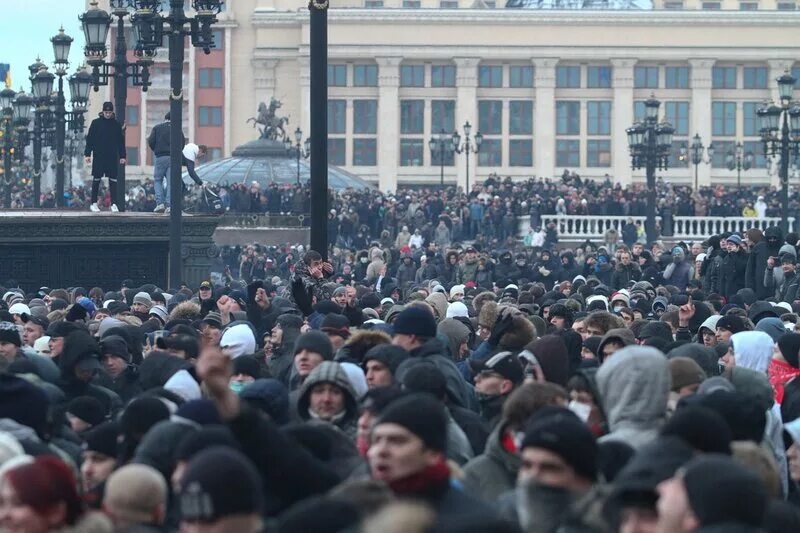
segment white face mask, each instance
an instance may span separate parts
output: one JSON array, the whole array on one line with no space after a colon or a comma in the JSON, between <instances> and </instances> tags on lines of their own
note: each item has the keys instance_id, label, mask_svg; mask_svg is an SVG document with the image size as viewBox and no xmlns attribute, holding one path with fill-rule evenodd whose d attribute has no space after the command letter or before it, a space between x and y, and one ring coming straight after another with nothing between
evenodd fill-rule
<instances>
[{"instance_id":1,"label":"white face mask","mask_svg":"<svg viewBox=\"0 0 800 533\"><path fill-rule=\"evenodd\" d=\"M584 403L573 400L568 403L568 408L573 412L585 423L588 421L591 411L591 406Z\"/></svg>"},{"instance_id":2,"label":"white face mask","mask_svg":"<svg viewBox=\"0 0 800 533\"><path fill-rule=\"evenodd\" d=\"M613 310L615 313L619 313L623 307L624 306L614 306Z\"/></svg>"}]
</instances>

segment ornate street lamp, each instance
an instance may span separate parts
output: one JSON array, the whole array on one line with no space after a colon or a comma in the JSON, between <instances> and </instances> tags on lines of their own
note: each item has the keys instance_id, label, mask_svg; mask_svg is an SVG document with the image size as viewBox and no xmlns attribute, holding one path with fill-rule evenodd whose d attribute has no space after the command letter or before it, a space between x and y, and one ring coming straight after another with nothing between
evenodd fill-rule
<instances>
[{"instance_id":1,"label":"ornate street lamp","mask_svg":"<svg viewBox=\"0 0 800 533\"><path fill-rule=\"evenodd\" d=\"M712 158L714 153L713 143L710 143L708 147L705 147L699 134L697 132L692 139L691 145L687 148L685 145L681 146L680 153L683 158L689 156L691 162L695 168L695 174L694 189L696 192L699 188L699 166L701 163L710 164ZM703 157L705 153L708 157Z\"/></svg>"},{"instance_id":2,"label":"ornate street lamp","mask_svg":"<svg viewBox=\"0 0 800 533\"><path fill-rule=\"evenodd\" d=\"M11 207L12 160L13 138L12 129L13 111L14 100L17 93L9 88L0 91L0 109L2 113L3 145L3 174L4 196L4 204L7 209Z\"/></svg>"},{"instance_id":3,"label":"ornate street lamp","mask_svg":"<svg viewBox=\"0 0 800 533\"><path fill-rule=\"evenodd\" d=\"M468 120L463 126L464 136L464 144L461 143L461 138L457 131L454 131L451 138L454 151L459 154L465 153L466 169L465 193L468 197L470 192L469 185L469 165L470 153L479 153L483 139L481 132L475 133L474 140L470 137L472 126Z\"/></svg>"},{"instance_id":4,"label":"ornate street lamp","mask_svg":"<svg viewBox=\"0 0 800 533\"><path fill-rule=\"evenodd\" d=\"M800 152L800 106L792 106L794 87L796 80L787 70L783 75L776 79L780 98L780 107L769 102L756 111L765 157L776 157L780 158L779 175L781 183L781 225L784 232L788 232L789 188L789 167L791 160L795 159Z\"/></svg>"},{"instance_id":5,"label":"ornate street lamp","mask_svg":"<svg viewBox=\"0 0 800 533\"><path fill-rule=\"evenodd\" d=\"M446 158L449 162L454 150L454 145L449 135L448 135L443 128L437 137L431 137L428 143L432 158L436 158L438 154L440 169L440 187L444 190L444 169Z\"/></svg>"},{"instance_id":6,"label":"ornate street lamp","mask_svg":"<svg viewBox=\"0 0 800 533\"><path fill-rule=\"evenodd\" d=\"M295 144L292 143L291 139L287 136L284 142L288 157L296 157L297 181L297 185L300 185L300 160L301 158L305 159L310 157L310 147L311 141L308 137L303 144L302 139L303 131L298 127L294 133Z\"/></svg>"},{"instance_id":7,"label":"ornate street lamp","mask_svg":"<svg viewBox=\"0 0 800 533\"><path fill-rule=\"evenodd\" d=\"M646 168L647 190L647 203L645 229L648 242L654 242L657 238L655 222L656 212L656 178L655 173L657 169L666 170L668 166L672 140L675 130L668 122L658 123L658 115L660 103L652 94L649 99L645 101L645 121L636 123L626 130L633 169Z\"/></svg>"},{"instance_id":8,"label":"ornate street lamp","mask_svg":"<svg viewBox=\"0 0 800 533\"><path fill-rule=\"evenodd\" d=\"M729 171L737 170L737 187L741 187L741 172L749 170L752 166L754 158L752 152L745 152L744 147L742 142L737 142L734 149L727 152L726 157L726 165Z\"/></svg>"},{"instance_id":9,"label":"ornate street lamp","mask_svg":"<svg viewBox=\"0 0 800 533\"><path fill-rule=\"evenodd\" d=\"M170 91L170 142L173 147L182 146L184 140L182 131L183 95L182 79L184 62L184 37L188 35L193 46L200 48L207 54L214 46L212 24L216 22L216 15L221 11L223 0L193 0L192 6L196 12L195 17L187 17L185 11L185 0L169 0L169 14L160 15L161 2L157 0L132 0L136 10L134 24L138 25L138 35L143 38L154 37L137 44L137 51L141 47L140 53L146 55L156 53L150 46L165 35L169 37ZM169 260L169 286L177 287L182 278L182 219L183 185L181 175L182 155L180 150L172 150L170 156L170 193L171 198Z\"/></svg>"}]
</instances>

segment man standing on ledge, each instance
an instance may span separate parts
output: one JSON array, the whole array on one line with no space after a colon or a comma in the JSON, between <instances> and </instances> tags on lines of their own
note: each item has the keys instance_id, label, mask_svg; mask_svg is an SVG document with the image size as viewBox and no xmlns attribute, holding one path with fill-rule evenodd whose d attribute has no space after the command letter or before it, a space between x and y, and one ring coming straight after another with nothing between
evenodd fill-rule
<instances>
[{"instance_id":1,"label":"man standing on ledge","mask_svg":"<svg viewBox=\"0 0 800 533\"><path fill-rule=\"evenodd\" d=\"M111 212L118 212L118 207L114 202L116 197L118 166L126 164L126 151L124 133L121 126L115 117L113 103L109 101L103 103L101 115L92 121L87 135L84 155L87 164L92 164L92 189L90 210L98 213L100 209L97 204L100 183L103 176L108 178L112 202L111 207Z\"/></svg>"},{"instance_id":2,"label":"man standing on ledge","mask_svg":"<svg viewBox=\"0 0 800 533\"><path fill-rule=\"evenodd\" d=\"M195 163L207 154L207 147L204 145L198 145L194 143L187 143L182 150L182 166L185 166L190 177L197 186L204 187L203 181L199 177L195 171ZM170 196L168 192L166 199L167 204L164 212L169 213L170 211ZM184 193L186 189L182 182L181 183ZM167 187L167 191L169 191L169 187Z\"/></svg>"}]
</instances>

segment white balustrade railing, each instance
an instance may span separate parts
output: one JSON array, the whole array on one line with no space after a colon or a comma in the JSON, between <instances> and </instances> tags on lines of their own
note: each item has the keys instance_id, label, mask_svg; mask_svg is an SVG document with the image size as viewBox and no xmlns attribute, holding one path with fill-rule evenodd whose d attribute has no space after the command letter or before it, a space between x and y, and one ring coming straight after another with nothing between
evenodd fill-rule
<instances>
[{"instance_id":1,"label":"white balustrade railing","mask_svg":"<svg viewBox=\"0 0 800 533\"><path fill-rule=\"evenodd\" d=\"M780 218L774 217L761 219L746 217L719 217L701 216L695 217L677 216L672 218L672 233L661 238L689 241L704 240L711 236L726 232L732 232L742 235L749 229L755 228L763 230L769 226L780 226ZM587 240L596 241L604 239L606 231L614 227L621 240L622 230L629 219L644 225L646 217L640 216L557 215L541 215L541 224L544 228L551 222L555 223L561 241L576 242ZM528 234L530 227L530 216L520 216L518 220L519 237L523 237ZM794 218L788 218L790 231L794 231ZM661 223L661 216L656 218ZM662 231L669 229L662 226Z\"/></svg>"}]
</instances>

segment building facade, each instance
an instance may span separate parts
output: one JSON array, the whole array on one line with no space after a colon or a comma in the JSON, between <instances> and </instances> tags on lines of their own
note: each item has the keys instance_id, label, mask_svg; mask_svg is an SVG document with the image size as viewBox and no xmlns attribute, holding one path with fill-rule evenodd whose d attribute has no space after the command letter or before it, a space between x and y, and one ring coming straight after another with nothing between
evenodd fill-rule
<instances>
[{"instance_id":1,"label":"building facade","mask_svg":"<svg viewBox=\"0 0 800 533\"><path fill-rule=\"evenodd\" d=\"M776 3L760 2L757 11L725 0L714 14L704 2L685 2L680 11L664 4L655 10L560 10L504 9L484 0L358 0L329 11L328 85L329 161L392 191L399 184L438 184L443 161L445 182L466 185L467 165L472 179L493 173L520 179L560 175L566 167L588 177L610 176L621 183L644 180L643 171L631 171L625 130L644 114L644 100L653 95L662 102L661 115L676 127L671 168L659 174L674 183L694 183L695 170L679 151L696 134L716 148L710 163L697 166L699 184L736 183L736 172L727 169L726 156L739 141L754 158L755 166L741 175L744 183L765 183L776 179L759 141L754 111L766 100L777 98L776 78L788 70L800 75L800 44L794 39L800 14ZM187 47L185 127L190 140L210 146L214 156L228 156L234 147L257 136L247 118L254 116L259 102L280 99L291 131L300 126L305 138L310 133L309 20L306 3L293 0L230 0L219 20L220 47L209 56ZM139 105L139 125L128 124L128 144L139 149L139 175L148 175L145 136L168 107L168 64L156 62L166 75L154 75L154 85L147 94L131 95L130 104ZM469 121L484 136L479 154L432 154L427 143L443 131L449 136Z\"/></svg>"}]
</instances>

